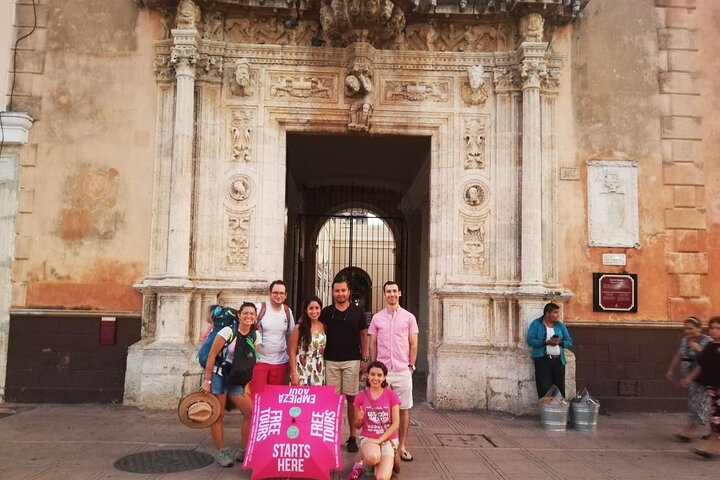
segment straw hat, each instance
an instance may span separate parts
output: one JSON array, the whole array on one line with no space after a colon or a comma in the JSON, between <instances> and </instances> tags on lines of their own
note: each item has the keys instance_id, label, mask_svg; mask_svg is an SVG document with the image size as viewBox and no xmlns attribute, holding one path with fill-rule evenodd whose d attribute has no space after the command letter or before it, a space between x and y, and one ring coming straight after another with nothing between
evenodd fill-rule
<instances>
[{"instance_id":1,"label":"straw hat","mask_svg":"<svg viewBox=\"0 0 720 480\"><path fill-rule=\"evenodd\" d=\"M215 422L220 415L221 411L221 407L219 399L215 395L196 392L187 396L181 400L178 406L178 415L182 423L191 428L205 428Z\"/></svg>"}]
</instances>

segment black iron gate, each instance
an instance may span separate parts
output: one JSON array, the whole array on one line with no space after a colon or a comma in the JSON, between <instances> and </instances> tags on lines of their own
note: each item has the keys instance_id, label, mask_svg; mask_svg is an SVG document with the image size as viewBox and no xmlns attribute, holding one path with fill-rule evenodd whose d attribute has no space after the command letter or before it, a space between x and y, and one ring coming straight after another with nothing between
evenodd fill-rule
<instances>
[{"instance_id":1,"label":"black iron gate","mask_svg":"<svg viewBox=\"0 0 720 480\"><path fill-rule=\"evenodd\" d=\"M335 201L333 207L324 210L332 210L334 214L297 214L294 231L294 267L291 303L300 315L303 300L310 295L316 295L323 300L323 306L332 303L331 284L336 277L343 276L351 280L351 301L365 310L367 314L376 312L383 307L382 284L388 280L395 280L402 285L407 276L407 228L404 216L383 214L378 211L398 212L399 198L394 194L385 192L370 198L364 190L365 195L363 202ZM326 204L333 198L327 194L316 197ZM378 199L390 201L391 208L382 205ZM343 191L350 194L346 186Z\"/></svg>"}]
</instances>

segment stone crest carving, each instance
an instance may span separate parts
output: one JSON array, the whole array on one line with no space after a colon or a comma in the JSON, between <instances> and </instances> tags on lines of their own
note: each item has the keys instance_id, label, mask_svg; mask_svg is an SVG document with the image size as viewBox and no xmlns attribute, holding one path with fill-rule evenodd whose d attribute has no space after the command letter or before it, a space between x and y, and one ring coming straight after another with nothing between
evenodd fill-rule
<instances>
[{"instance_id":1,"label":"stone crest carving","mask_svg":"<svg viewBox=\"0 0 720 480\"><path fill-rule=\"evenodd\" d=\"M485 217L472 220L465 221L463 227L463 269L467 271L478 272L485 272L486 261L485 256Z\"/></svg>"},{"instance_id":2,"label":"stone crest carving","mask_svg":"<svg viewBox=\"0 0 720 480\"><path fill-rule=\"evenodd\" d=\"M531 13L521 18L520 23L520 34L523 42L543 42L544 24L544 19L539 13Z\"/></svg>"},{"instance_id":3,"label":"stone crest carving","mask_svg":"<svg viewBox=\"0 0 720 480\"><path fill-rule=\"evenodd\" d=\"M391 0L372 0L368 1L348 0L321 0L319 11L320 22L324 32L333 45L343 47L355 42L365 42L378 47L385 43L394 39L402 32L406 24L404 11L396 6Z\"/></svg>"},{"instance_id":4,"label":"stone crest carving","mask_svg":"<svg viewBox=\"0 0 720 480\"><path fill-rule=\"evenodd\" d=\"M235 68L233 73L233 77L230 81L230 90L233 95L245 97L254 95L254 89L255 81L251 73L249 61L245 58L235 59Z\"/></svg>"},{"instance_id":5,"label":"stone crest carving","mask_svg":"<svg viewBox=\"0 0 720 480\"><path fill-rule=\"evenodd\" d=\"M249 240L248 231L251 217L249 212L244 214L231 214L228 218L228 235L226 259L228 265L233 266L247 267L249 263Z\"/></svg>"},{"instance_id":6,"label":"stone crest carving","mask_svg":"<svg viewBox=\"0 0 720 480\"><path fill-rule=\"evenodd\" d=\"M468 76L467 81L462 82L462 98L466 104L474 106L480 106L485 105L488 97L488 91L485 85L484 74L484 67L480 64L467 67Z\"/></svg>"},{"instance_id":7,"label":"stone crest carving","mask_svg":"<svg viewBox=\"0 0 720 480\"><path fill-rule=\"evenodd\" d=\"M475 208L483 207L487 204L489 197L489 193L487 187L483 184L479 182L472 182L465 185L463 189L463 201L469 206Z\"/></svg>"},{"instance_id":8,"label":"stone crest carving","mask_svg":"<svg viewBox=\"0 0 720 480\"><path fill-rule=\"evenodd\" d=\"M345 78L345 95L352 100L349 112L349 116L348 129L356 131L369 131L370 117L374 107L374 88L372 80L372 73L367 66L355 62Z\"/></svg>"},{"instance_id":9,"label":"stone crest carving","mask_svg":"<svg viewBox=\"0 0 720 480\"><path fill-rule=\"evenodd\" d=\"M292 97L306 99L306 98L319 99L331 99L335 97L335 90L336 77L329 75L310 75L272 74L270 77L270 96L278 98L283 98Z\"/></svg>"},{"instance_id":10,"label":"stone crest carving","mask_svg":"<svg viewBox=\"0 0 720 480\"><path fill-rule=\"evenodd\" d=\"M485 137L486 125L484 119L478 118L466 118L464 121L464 130L463 141L465 157L464 169L472 169L476 168L481 169L485 167Z\"/></svg>"},{"instance_id":11,"label":"stone crest carving","mask_svg":"<svg viewBox=\"0 0 720 480\"><path fill-rule=\"evenodd\" d=\"M233 161L249 163L253 161L253 112L245 110L233 110L230 126L231 154Z\"/></svg>"},{"instance_id":12,"label":"stone crest carving","mask_svg":"<svg viewBox=\"0 0 720 480\"><path fill-rule=\"evenodd\" d=\"M392 101L403 101L418 102L431 101L439 103L448 101L450 97L450 81L445 81L414 80L416 81L387 81L385 88L384 96L385 100Z\"/></svg>"},{"instance_id":13,"label":"stone crest carving","mask_svg":"<svg viewBox=\"0 0 720 480\"><path fill-rule=\"evenodd\" d=\"M230 198L236 202L242 202L250 198L253 192L253 185L251 180L246 175L236 175L230 178L228 189L228 194Z\"/></svg>"},{"instance_id":14,"label":"stone crest carving","mask_svg":"<svg viewBox=\"0 0 720 480\"><path fill-rule=\"evenodd\" d=\"M176 27L179 29L194 29L199 30L201 19L201 8L191 0L181 0L178 5L176 17Z\"/></svg>"}]
</instances>

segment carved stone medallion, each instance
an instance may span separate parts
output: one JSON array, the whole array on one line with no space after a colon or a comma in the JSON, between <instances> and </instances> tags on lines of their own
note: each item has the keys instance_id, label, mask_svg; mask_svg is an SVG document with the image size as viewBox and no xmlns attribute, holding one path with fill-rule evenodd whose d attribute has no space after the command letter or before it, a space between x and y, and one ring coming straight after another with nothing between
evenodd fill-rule
<instances>
[{"instance_id":1,"label":"carved stone medallion","mask_svg":"<svg viewBox=\"0 0 720 480\"><path fill-rule=\"evenodd\" d=\"M242 202L250 198L253 192L254 188L253 184L250 178L244 175L235 175L228 181L228 195L230 199L236 202Z\"/></svg>"},{"instance_id":2,"label":"carved stone medallion","mask_svg":"<svg viewBox=\"0 0 720 480\"><path fill-rule=\"evenodd\" d=\"M465 204L476 209L485 206L489 199L489 193L487 188L483 183L475 181L467 184L463 187L463 200Z\"/></svg>"}]
</instances>

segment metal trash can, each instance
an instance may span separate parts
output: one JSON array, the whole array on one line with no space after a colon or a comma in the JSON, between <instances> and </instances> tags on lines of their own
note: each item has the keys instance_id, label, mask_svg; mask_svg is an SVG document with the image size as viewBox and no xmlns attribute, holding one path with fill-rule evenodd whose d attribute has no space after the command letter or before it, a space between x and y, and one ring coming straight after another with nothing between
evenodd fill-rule
<instances>
[{"instance_id":1,"label":"metal trash can","mask_svg":"<svg viewBox=\"0 0 720 480\"><path fill-rule=\"evenodd\" d=\"M567 426L569 408L570 406L568 402L558 403L547 403L540 401L539 406L542 426L545 430L554 431L565 431Z\"/></svg>"},{"instance_id":2,"label":"metal trash can","mask_svg":"<svg viewBox=\"0 0 720 480\"><path fill-rule=\"evenodd\" d=\"M572 411L572 422L576 430L581 431L594 432L597 428L597 424L600 404L596 403L572 402L571 413Z\"/></svg>"}]
</instances>

